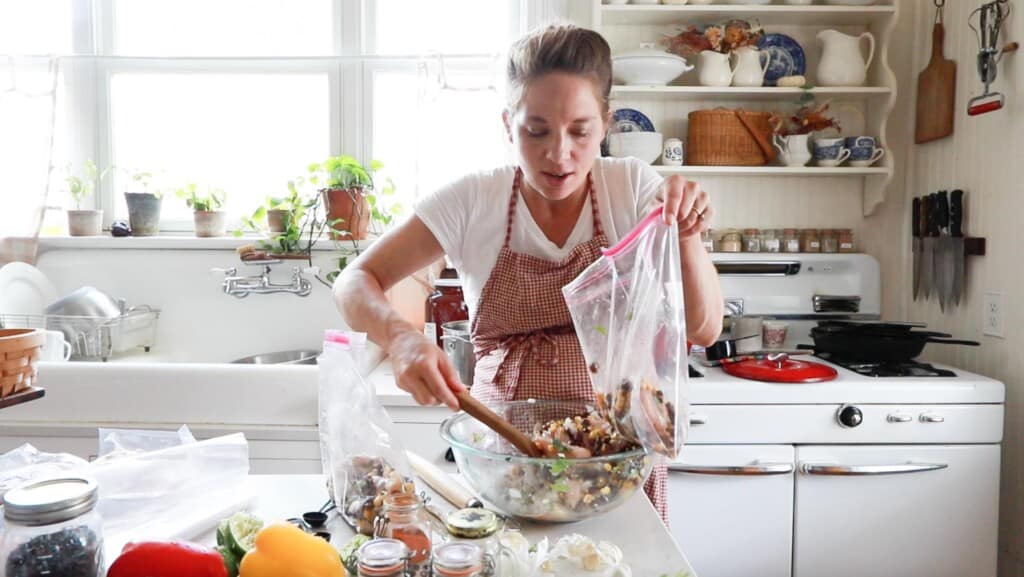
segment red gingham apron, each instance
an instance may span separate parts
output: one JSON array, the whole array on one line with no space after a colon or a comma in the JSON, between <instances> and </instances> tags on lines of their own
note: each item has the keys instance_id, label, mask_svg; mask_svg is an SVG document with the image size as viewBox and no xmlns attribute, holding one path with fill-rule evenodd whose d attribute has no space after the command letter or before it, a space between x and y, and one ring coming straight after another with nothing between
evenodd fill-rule
<instances>
[{"instance_id":1,"label":"red gingham apron","mask_svg":"<svg viewBox=\"0 0 1024 577\"><path fill-rule=\"evenodd\" d=\"M573 248L561 261L550 261L512 251L510 245L522 175L518 169L513 180L505 238L496 263L481 293L471 330L477 360L472 394L485 402L498 402L531 398L593 401L593 390L580 345L573 328L572 320L561 290L601 256L601 248L609 244L601 226L592 175L588 175L587 185L592 209L594 237ZM662 519L667 521L666 500L667 469L660 457L644 488Z\"/></svg>"}]
</instances>

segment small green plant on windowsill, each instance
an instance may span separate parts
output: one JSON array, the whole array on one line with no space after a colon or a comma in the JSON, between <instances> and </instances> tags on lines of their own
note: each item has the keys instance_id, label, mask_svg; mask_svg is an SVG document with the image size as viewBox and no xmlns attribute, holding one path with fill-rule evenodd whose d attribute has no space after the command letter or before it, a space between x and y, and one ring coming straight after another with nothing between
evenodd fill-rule
<instances>
[{"instance_id":1,"label":"small green plant on windowsill","mask_svg":"<svg viewBox=\"0 0 1024 577\"><path fill-rule=\"evenodd\" d=\"M226 229L226 213L220 209L224 206L226 199L226 193L222 189L209 187L202 193L199 189L199 185L192 181L179 188L175 189L175 195L186 201L186 205L193 209L195 236L204 238L224 236Z\"/></svg>"},{"instance_id":2,"label":"small green plant on windowsill","mask_svg":"<svg viewBox=\"0 0 1024 577\"><path fill-rule=\"evenodd\" d=\"M82 202L94 193L96 185L106 176L110 169L99 171L92 160L85 160L82 173L74 173L70 162L66 167L64 180L75 206L75 210L68 210L68 228L70 236L98 236L103 231L101 227L103 211L99 209L82 209Z\"/></svg>"},{"instance_id":3,"label":"small green plant on windowsill","mask_svg":"<svg viewBox=\"0 0 1024 577\"><path fill-rule=\"evenodd\" d=\"M395 187L390 178L385 178L382 183L375 182L375 174L384 167L380 161L372 160L367 167L349 154L331 157L320 163L313 163L308 166L309 182L318 190L328 218L331 222L331 238L336 240L365 239L369 231L379 234L392 224L393 220L401 211L401 206L394 202L386 202L394 195Z\"/></svg>"}]
</instances>

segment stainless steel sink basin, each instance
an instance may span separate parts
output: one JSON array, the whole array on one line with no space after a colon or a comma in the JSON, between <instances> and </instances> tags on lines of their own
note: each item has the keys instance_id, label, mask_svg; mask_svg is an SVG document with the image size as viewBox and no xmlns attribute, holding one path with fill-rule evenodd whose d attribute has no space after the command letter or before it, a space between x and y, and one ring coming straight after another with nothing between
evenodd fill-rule
<instances>
[{"instance_id":1,"label":"stainless steel sink basin","mask_svg":"<svg viewBox=\"0 0 1024 577\"><path fill-rule=\"evenodd\" d=\"M314 350L294 350L290 351L280 351L254 355L238 359L232 361L232 363L245 364L267 364L316 365L316 358L321 352Z\"/></svg>"}]
</instances>

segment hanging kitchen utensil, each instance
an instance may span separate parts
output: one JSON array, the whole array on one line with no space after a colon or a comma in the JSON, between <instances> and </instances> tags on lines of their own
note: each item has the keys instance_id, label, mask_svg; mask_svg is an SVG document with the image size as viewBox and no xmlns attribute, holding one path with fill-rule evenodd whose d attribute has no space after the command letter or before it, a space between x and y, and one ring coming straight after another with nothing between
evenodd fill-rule
<instances>
[{"instance_id":1,"label":"hanging kitchen utensil","mask_svg":"<svg viewBox=\"0 0 1024 577\"><path fill-rule=\"evenodd\" d=\"M921 219L921 207L922 203L920 198L914 197L912 203L912 291L913 299L917 300L920 288L920 284L922 240Z\"/></svg>"},{"instance_id":2,"label":"hanging kitchen utensil","mask_svg":"<svg viewBox=\"0 0 1024 577\"><path fill-rule=\"evenodd\" d=\"M837 375L837 371L831 367L818 362L795 360L791 359L785 354L777 354L761 359L750 359L724 364L722 369L729 375L752 380L781 383L812 383L833 380Z\"/></svg>"},{"instance_id":3,"label":"hanging kitchen utensil","mask_svg":"<svg viewBox=\"0 0 1024 577\"><path fill-rule=\"evenodd\" d=\"M921 277L921 294L924 299L929 299L933 282L934 248L938 230L933 226L933 209L935 194L928 194L922 200L922 226L925 234L922 240Z\"/></svg>"},{"instance_id":4,"label":"hanging kitchen utensil","mask_svg":"<svg viewBox=\"0 0 1024 577\"><path fill-rule=\"evenodd\" d=\"M958 188L951 193L950 206L950 232L952 239L953 266L951 296L954 304L959 304L963 291L965 279L965 245L962 227L963 221L963 204L964 192Z\"/></svg>"},{"instance_id":5,"label":"hanging kitchen utensil","mask_svg":"<svg viewBox=\"0 0 1024 577\"><path fill-rule=\"evenodd\" d=\"M1001 109L1005 104L1005 97L1002 93L990 91L990 86L996 79L998 72L998 64L1004 54L1017 50L1019 45L1015 42L1008 44L1002 48L998 48L1000 31L1003 22L1008 16L1011 9L1008 0L993 0L980 6L969 15L968 24L978 37L979 51L977 58L977 70L985 91L979 96L970 99L968 105L968 115L974 116ZM971 20L977 17L977 26Z\"/></svg>"},{"instance_id":6,"label":"hanging kitchen utensil","mask_svg":"<svg viewBox=\"0 0 1024 577\"><path fill-rule=\"evenodd\" d=\"M915 143L919 144L943 138L953 133L954 123L956 62L945 58L943 54L944 31L943 20L943 7L946 0L934 0L936 12L933 34L931 59L924 70L919 74L918 81L916 112Z\"/></svg>"},{"instance_id":7,"label":"hanging kitchen utensil","mask_svg":"<svg viewBox=\"0 0 1024 577\"><path fill-rule=\"evenodd\" d=\"M934 277L933 283L937 293L940 306L940 310L944 312L950 296L952 284L951 285L952 266L951 239L949 235L949 211L948 194L945 189L937 193L936 201L934 207L939 236L935 244Z\"/></svg>"}]
</instances>

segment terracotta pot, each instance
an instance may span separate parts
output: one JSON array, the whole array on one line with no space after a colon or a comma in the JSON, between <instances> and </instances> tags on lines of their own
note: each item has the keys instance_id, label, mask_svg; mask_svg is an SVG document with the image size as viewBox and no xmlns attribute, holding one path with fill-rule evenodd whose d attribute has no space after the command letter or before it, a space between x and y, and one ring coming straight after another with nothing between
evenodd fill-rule
<instances>
[{"instance_id":1,"label":"terracotta pot","mask_svg":"<svg viewBox=\"0 0 1024 577\"><path fill-rule=\"evenodd\" d=\"M370 204L359 187L351 189L324 189L320 191L326 208L328 221L343 219L332 227L331 238L337 240L361 240L367 238L371 213Z\"/></svg>"},{"instance_id":2,"label":"terracotta pot","mask_svg":"<svg viewBox=\"0 0 1024 577\"><path fill-rule=\"evenodd\" d=\"M226 235L226 213L222 211L194 211L194 228L196 237L219 237Z\"/></svg>"},{"instance_id":3,"label":"terracotta pot","mask_svg":"<svg viewBox=\"0 0 1024 577\"><path fill-rule=\"evenodd\" d=\"M103 211L96 209L90 209L88 210L68 210L68 227L70 236L97 236L102 234L102 217Z\"/></svg>"},{"instance_id":4,"label":"terracotta pot","mask_svg":"<svg viewBox=\"0 0 1024 577\"><path fill-rule=\"evenodd\" d=\"M129 212L129 223L133 236L154 236L159 234L160 214L163 197L158 197L151 193L140 193L124 192Z\"/></svg>"},{"instance_id":5,"label":"terracotta pot","mask_svg":"<svg viewBox=\"0 0 1024 577\"><path fill-rule=\"evenodd\" d=\"M287 226L292 213L290 210L280 209L272 209L267 211L267 225L270 233L279 234L286 232Z\"/></svg>"}]
</instances>

